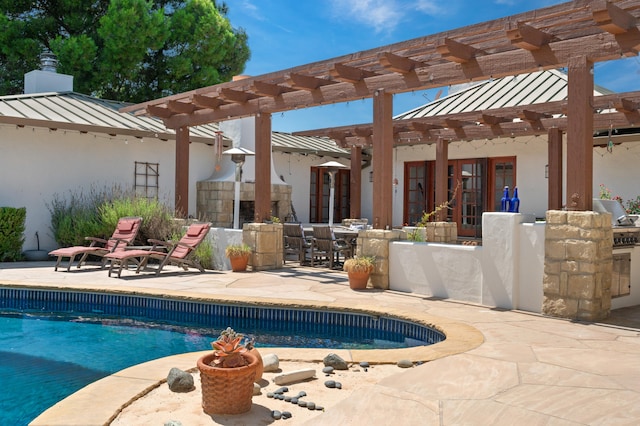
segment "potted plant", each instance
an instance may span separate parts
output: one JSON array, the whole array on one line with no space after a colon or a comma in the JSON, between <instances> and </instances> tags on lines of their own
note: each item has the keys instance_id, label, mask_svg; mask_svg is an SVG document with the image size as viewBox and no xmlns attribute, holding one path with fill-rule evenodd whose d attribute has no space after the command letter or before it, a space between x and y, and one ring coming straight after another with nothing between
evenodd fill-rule
<instances>
[{"instance_id":1,"label":"potted plant","mask_svg":"<svg viewBox=\"0 0 640 426\"><path fill-rule=\"evenodd\" d=\"M351 289L366 289L369 277L375 266L375 258L370 256L360 256L345 260L343 267L344 271L348 272L349 282Z\"/></svg>"},{"instance_id":2,"label":"potted plant","mask_svg":"<svg viewBox=\"0 0 640 426\"><path fill-rule=\"evenodd\" d=\"M215 414L240 414L251 410L254 382L259 380L258 370L262 368L261 358L252 346L254 341L247 342L245 336L236 332L229 327L219 335L218 341L212 342L213 352L205 355L198 359L197 366L200 372L202 395L202 404L204 412L210 415Z\"/></svg>"},{"instance_id":3,"label":"potted plant","mask_svg":"<svg viewBox=\"0 0 640 426\"><path fill-rule=\"evenodd\" d=\"M251 252L251 247L244 243L240 244L234 244L227 246L225 250L225 254L229 259L232 267L232 271L237 272L245 271L248 263Z\"/></svg>"}]
</instances>

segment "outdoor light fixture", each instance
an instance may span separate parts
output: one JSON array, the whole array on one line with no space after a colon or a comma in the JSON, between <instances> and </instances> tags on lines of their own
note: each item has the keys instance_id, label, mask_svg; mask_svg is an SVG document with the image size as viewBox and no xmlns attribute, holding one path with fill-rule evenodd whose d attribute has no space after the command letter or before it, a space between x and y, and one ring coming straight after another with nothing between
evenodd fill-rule
<instances>
[{"instance_id":1,"label":"outdoor light fixture","mask_svg":"<svg viewBox=\"0 0 640 426\"><path fill-rule=\"evenodd\" d=\"M334 182L335 172L340 169L345 169L349 167L335 161L331 161L322 164L317 167L326 168L329 174L330 184L329 209L329 226L333 226L334 210L334 200L335 184Z\"/></svg>"},{"instance_id":2,"label":"outdoor light fixture","mask_svg":"<svg viewBox=\"0 0 640 426\"><path fill-rule=\"evenodd\" d=\"M246 158L246 156L250 156L255 155L255 153L247 149L240 147L234 147L223 152L224 155L230 155L232 160L236 165L235 173L234 196L234 229L239 229L240 193L240 186L242 174L242 168Z\"/></svg>"}]
</instances>

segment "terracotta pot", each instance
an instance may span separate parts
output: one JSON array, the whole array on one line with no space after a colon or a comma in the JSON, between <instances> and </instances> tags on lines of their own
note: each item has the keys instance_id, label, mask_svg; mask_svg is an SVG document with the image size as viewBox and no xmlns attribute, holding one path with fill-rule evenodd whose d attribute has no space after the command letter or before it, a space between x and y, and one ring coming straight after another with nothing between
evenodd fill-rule
<instances>
[{"instance_id":1,"label":"terracotta pot","mask_svg":"<svg viewBox=\"0 0 640 426\"><path fill-rule=\"evenodd\" d=\"M356 290L362 289L366 289L369 280L370 272L363 272L349 271L348 274L350 288Z\"/></svg>"},{"instance_id":2,"label":"terracotta pot","mask_svg":"<svg viewBox=\"0 0 640 426\"><path fill-rule=\"evenodd\" d=\"M200 373L202 392L202 403L203 411L208 414L239 414L247 412L251 409L254 384L256 377L256 370L258 366L258 358L250 352L242 355L249 361L249 365L236 368L222 368L209 365L214 359L213 352L198 359L197 364Z\"/></svg>"},{"instance_id":3,"label":"terracotta pot","mask_svg":"<svg viewBox=\"0 0 640 426\"><path fill-rule=\"evenodd\" d=\"M249 258L248 254L244 256L234 256L229 258L233 272L239 272L246 271L248 263Z\"/></svg>"}]
</instances>

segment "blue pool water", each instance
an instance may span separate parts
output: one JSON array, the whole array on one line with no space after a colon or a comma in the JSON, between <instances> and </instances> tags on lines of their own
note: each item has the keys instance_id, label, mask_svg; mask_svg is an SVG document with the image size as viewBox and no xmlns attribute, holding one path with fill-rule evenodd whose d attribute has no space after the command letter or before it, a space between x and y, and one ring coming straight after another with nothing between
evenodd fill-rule
<instances>
[{"instance_id":1,"label":"blue pool water","mask_svg":"<svg viewBox=\"0 0 640 426\"><path fill-rule=\"evenodd\" d=\"M227 326L255 338L258 349L273 346L285 347L348 348L355 349L394 348L437 343L445 337L435 329L398 320L361 314L236 305L219 305L203 302L144 297L131 295L0 288L0 398L0 424L25 425L48 407L91 382L133 365L169 355L212 349L210 344Z\"/></svg>"}]
</instances>

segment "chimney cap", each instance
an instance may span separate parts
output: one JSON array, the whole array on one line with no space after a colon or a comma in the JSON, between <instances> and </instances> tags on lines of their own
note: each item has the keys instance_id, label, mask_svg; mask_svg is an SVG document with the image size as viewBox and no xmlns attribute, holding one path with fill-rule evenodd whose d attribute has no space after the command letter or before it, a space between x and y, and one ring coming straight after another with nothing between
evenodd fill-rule
<instances>
[{"instance_id":1,"label":"chimney cap","mask_svg":"<svg viewBox=\"0 0 640 426\"><path fill-rule=\"evenodd\" d=\"M56 73L57 69L58 61L55 54L50 51L49 49L45 49L40 56L40 62L41 70Z\"/></svg>"}]
</instances>

